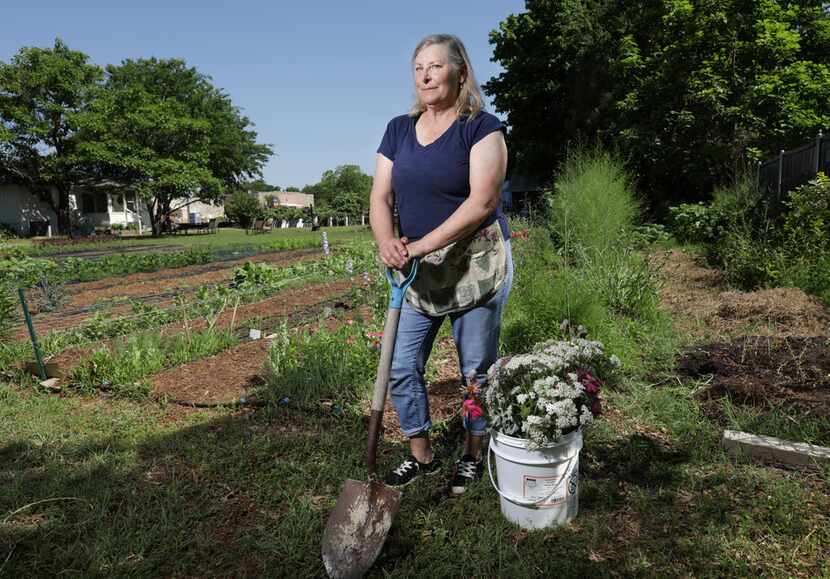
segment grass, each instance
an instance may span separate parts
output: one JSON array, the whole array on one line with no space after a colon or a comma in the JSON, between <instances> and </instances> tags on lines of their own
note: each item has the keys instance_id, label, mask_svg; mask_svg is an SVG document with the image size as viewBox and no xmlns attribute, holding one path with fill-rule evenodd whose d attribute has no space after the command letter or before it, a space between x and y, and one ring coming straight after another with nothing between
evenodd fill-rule
<instances>
[{"instance_id":1,"label":"grass","mask_svg":"<svg viewBox=\"0 0 830 579\"><path fill-rule=\"evenodd\" d=\"M362 421L351 413L342 418L281 408L253 412L208 411L173 420L175 409L117 399L107 403L79 398L55 398L0 386L0 480L0 574L11 576L81 575L154 576L322 575L319 542L326 516L344 478L364 479ZM597 576L620 575L676 576L821 575L830 541L830 478L730 463L717 448L717 429L700 414L687 389L655 390L640 386L612 395L611 416L589 432L581 458L580 517L569 528L528 533L506 523L499 514L497 495L485 482L453 501L443 496L448 471L408 488L386 548L370 576ZM445 425L436 448L447 461L458 446L458 423ZM380 456L385 468L394 464L403 448L384 445Z\"/></svg>"},{"instance_id":2,"label":"grass","mask_svg":"<svg viewBox=\"0 0 830 579\"><path fill-rule=\"evenodd\" d=\"M144 247L150 250L159 246L177 245L184 249L192 247L199 248L217 248L224 249L238 247L267 247L272 244L283 242L291 242L303 247L314 246L321 243L321 234L325 231L330 243L348 243L367 239L372 236L367 227L359 226L322 228L314 233L309 229L278 229L266 234L247 234L246 230L235 228L220 228L216 234L204 235L193 234L165 236L157 238L147 237L127 237L117 240L94 243L77 244L61 246L44 244L38 245L29 240L14 240L9 242L10 246L21 248L29 255L55 255L87 250L115 250L125 247Z\"/></svg>"}]
</instances>

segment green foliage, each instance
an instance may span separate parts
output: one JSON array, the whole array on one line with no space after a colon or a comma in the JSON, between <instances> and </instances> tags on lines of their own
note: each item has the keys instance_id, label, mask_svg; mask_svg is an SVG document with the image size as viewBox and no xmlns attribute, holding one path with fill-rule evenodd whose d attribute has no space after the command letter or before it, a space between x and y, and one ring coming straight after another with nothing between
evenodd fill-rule
<instances>
[{"instance_id":1,"label":"green foliage","mask_svg":"<svg viewBox=\"0 0 830 579\"><path fill-rule=\"evenodd\" d=\"M604 325L608 314L593 290L584 280L580 273L566 266L562 259L558 256L546 229L532 228L527 240L514 239L512 243L515 269L513 285L505 312L501 337L503 354L509 355L530 352L535 344L554 338L564 337L559 328L562 320L569 320L576 326L581 325L593 329Z\"/></svg>"},{"instance_id":2,"label":"green foliage","mask_svg":"<svg viewBox=\"0 0 830 579\"><path fill-rule=\"evenodd\" d=\"M188 332L167 336L160 336L156 333L146 333L131 337L124 343L111 348L100 348L73 369L68 379L70 386L84 391L97 390L109 392L122 397L137 398L144 398L150 393L149 385L144 378L166 368L213 355L237 343L236 338L226 331L207 330L202 332Z\"/></svg>"},{"instance_id":3,"label":"green foliage","mask_svg":"<svg viewBox=\"0 0 830 579\"><path fill-rule=\"evenodd\" d=\"M264 214L264 210L260 204L258 199L244 191L236 191L225 202L225 214L227 218L233 222L238 223L244 228L249 227L255 219L262 218Z\"/></svg>"},{"instance_id":4,"label":"green foliage","mask_svg":"<svg viewBox=\"0 0 830 579\"><path fill-rule=\"evenodd\" d=\"M497 109L506 113L511 127L511 149L520 172L547 176L572 142L595 139L626 152L631 167L653 204L660 205L697 198L733 176L737 164L748 153L753 162L765 153L798 146L830 123L830 13L823 2L748 2L744 0L656 2L645 0L621 3L604 0L586 3L561 0L534 0L522 14L509 15L491 35L495 59L505 71L485 84Z\"/></svg>"},{"instance_id":5,"label":"green foliage","mask_svg":"<svg viewBox=\"0 0 830 579\"><path fill-rule=\"evenodd\" d=\"M783 223L783 233L788 247L794 250L801 249L813 254L822 254L830 251L830 178L820 172L816 177L808 183L790 191L786 203L787 211Z\"/></svg>"},{"instance_id":6,"label":"green foliage","mask_svg":"<svg viewBox=\"0 0 830 579\"><path fill-rule=\"evenodd\" d=\"M679 241L689 243L712 243L718 238L721 231L719 220L719 216L712 206L703 202L696 203L686 203L671 207L669 209L672 232Z\"/></svg>"},{"instance_id":7,"label":"green foliage","mask_svg":"<svg viewBox=\"0 0 830 579\"><path fill-rule=\"evenodd\" d=\"M528 352L534 344L553 338L565 338L568 332L559 325L566 319L570 328L584 327L589 338L604 342L607 352L620 358L626 371L636 373L660 367L671 359L674 341L666 315L659 308L658 290L661 283L658 264L653 264L632 248L640 238L634 234L638 207L629 179L618 160L598 149L574 152L562 169L556 192L548 196L549 231L532 228L527 240L515 237L512 244L516 265L516 277L506 311L502 333L502 346L506 353Z\"/></svg>"},{"instance_id":8,"label":"green foliage","mask_svg":"<svg viewBox=\"0 0 830 579\"><path fill-rule=\"evenodd\" d=\"M791 191L783 204L783 212L771 211L751 179L744 178L727 187L716 190L713 202L701 210L712 225L712 234L694 238L707 244L708 257L721 267L730 281L741 288L750 289L766 286L798 287L821 297L826 303L830 302L830 180L821 173L814 180Z\"/></svg>"},{"instance_id":9,"label":"green foliage","mask_svg":"<svg viewBox=\"0 0 830 579\"><path fill-rule=\"evenodd\" d=\"M53 208L58 218L58 229L68 234L70 222L69 196L71 189L89 175L89 166L77 155L84 138L79 134L80 120L92 100L103 73L100 67L88 63L88 55L72 50L60 39L56 39L52 48L23 48L7 63L0 62L0 179L6 178L25 185ZM57 192L57 200L52 193L53 187Z\"/></svg>"},{"instance_id":10,"label":"green foliage","mask_svg":"<svg viewBox=\"0 0 830 579\"><path fill-rule=\"evenodd\" d=\"M334 329L328 329L324 324L314 329L291 332L284 325L271 346L267 368L267 386L270 396L282 397L286 395L293 404L316 406L323 398L353 403L365 398L370 391L378 360L378 351L375 347L376 341L361 323L345 323Z\"/></svg>"},{"instance_id":11,"label":"green foliage","mask_svg":"<svg viewBox=\"0 0 830 579\"><path fill-rule=\"evenodd\" d=\"M631 178L622 167L621 163L610 154L600 149L579 149L571 153L562 167L553 193L547 195L551 229L557 236L568 258L584 264L603 260L605 255L613 254L629 244L639 211L637 202L632 190Z\"/></svg>"},{"instance_id":12,"label":"green foliage","mask_svg":"<svg viewBox=\"0 0 830 579\"><path fill-rule=\"evenodd\" d=\"M163 219L172 212L174 199L221 200L228 190L236 189L241 181L258 174L272 152L269 146L256 143L256 134L250 127L250 120L242 116L226 94L212 85L209 78L178 59L151 59L124 60L120 66L108 66L106 83L83 118L84 146L82 150L85 160L107 179L136 192L148 203L154 234L159 234Z\"/></svg>"},{"instance_id":13,"label":"green foliage","mask_svg":"<svg viewBox=\"0 0 830 579\"><path fill-rule=\"evenodd\" d=\"M339 215L358 216L368 212L369 202L369 195L372 184L372 177L363 173L358 165L340 165L336 169L325 171L320 182L304 188L304 192L310 193L315 196L315 204L320 215Z\"/></svg>"},{"instance_id":14,"label":"green foliage","mask_svg":"<svg viewBox=\"0 0 830 579\"><path fill-rule=\"evenodd\" d=\"M155 252L128 254L111 254L97 260L70 257L63 260L49 272L50 279L63 282L84 281L90 281L118 275L127 275L132 273L153 271L166 268L173 268L208 263L213 256L210 250L199 247L193 247L181 252L165 253Z\"/></svg>"}]
</instances>

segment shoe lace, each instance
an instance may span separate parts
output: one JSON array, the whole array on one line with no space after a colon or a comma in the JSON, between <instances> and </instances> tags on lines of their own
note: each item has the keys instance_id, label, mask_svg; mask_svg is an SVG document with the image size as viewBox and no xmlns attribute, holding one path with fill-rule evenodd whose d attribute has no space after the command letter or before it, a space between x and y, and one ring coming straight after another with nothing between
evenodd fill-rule
<instances>
[{"instance_id":1,"label":"shoe lace","mask_svg":"<svg viewBox=\"0 0 830 579\"><path fill-rule=\"evenodd\" d=\"M415 463L413 461L406 459L400 466L393 471L393 472L399 476L403 476L407 471L415 467Z\"/></svg>"},{"instance_id":2,"label":"shoe lace","mask_svg":"<svg viewBox=\"0 0 830 579\"><path fill-rule=\"evenodd\" d=\"M477 473L477 463L473 461L467 461L461 460L458 462L457 473L458 475L465 478L474 479Z\"/></svg>"}]
</instances>

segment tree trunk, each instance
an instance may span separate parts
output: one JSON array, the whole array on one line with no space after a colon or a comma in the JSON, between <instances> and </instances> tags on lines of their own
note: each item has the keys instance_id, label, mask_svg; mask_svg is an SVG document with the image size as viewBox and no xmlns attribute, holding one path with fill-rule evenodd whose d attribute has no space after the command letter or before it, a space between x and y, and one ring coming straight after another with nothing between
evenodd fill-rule
<instances>
[{"instance_id":1,"label":"tree trunk","mask_svg":"<svg viewBox=\"0 0 830 579\"><path fill-rule=\"evenodd\" d=\"M57 214L58 232L60 234L71 234L71 214L69 200L69 194L70 188L64 185L58 187L58 205L56 213Z\"/></svg>"}]
</instances>

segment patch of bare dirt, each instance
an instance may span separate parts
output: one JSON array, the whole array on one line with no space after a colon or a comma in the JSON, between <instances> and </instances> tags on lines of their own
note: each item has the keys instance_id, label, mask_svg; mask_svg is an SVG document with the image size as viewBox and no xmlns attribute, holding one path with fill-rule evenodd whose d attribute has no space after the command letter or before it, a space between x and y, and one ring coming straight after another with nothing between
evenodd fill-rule
<instances>
[{"instance_id":1,"label":"patch of bare dirt","mask_svg":"<svg viewBox=\"0 0 830 579\"><path fill-rule=\"evenodd\" d=\"M713 343L691 351L680 361L679 372L691 377L712 377L712 384L702 394L703 399L710 400L727 395L735 402L772 410L784 405L800 414L830 417L830 338L821 337L803 338L794 337L776 338L761 336L748 336L729 342Z\"/></svg>"},{"instance_id":2,"label":"patch of bare dirt","mask_svg":"<svg viewBox=\"0 0 830 579\"><path fill-rule=\"evenodd\" d=\"M269 340L255 340L241 344L214 356L191 362L171 369L156 375L152 378L153 394L159 398L192 402L198 404L211 404L232 403L247 395L250 389L259 383L259 377L268 354Z\"/></svg>"},{"instance_id":3,"label":"patch of bare dirt","mask_svg":"<svg viewBox=\"0 0 830 579\"><path fill-rule=\"evenodd\" d=\"M704 400L711 401L727 395L735 402L768 410L784 407L801 415L830 416L830 314L818 299L795 288L776 288L749 292L729 291L721 274L716 270L702 266L693 257L678 250L672 250L664 268L666 279L661 298L665 308L672 313L680 329L707 340L683 355L678 364L679 374L697 378L711 378L711 384L701 395Z\"/></svg>"}]
</instances>

